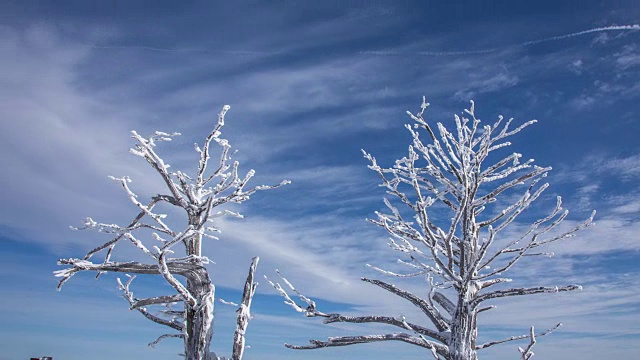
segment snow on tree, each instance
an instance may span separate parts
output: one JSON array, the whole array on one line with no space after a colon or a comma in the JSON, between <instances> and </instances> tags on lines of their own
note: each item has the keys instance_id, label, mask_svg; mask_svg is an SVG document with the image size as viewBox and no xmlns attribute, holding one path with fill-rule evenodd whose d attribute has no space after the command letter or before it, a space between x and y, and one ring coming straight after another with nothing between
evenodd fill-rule
<instances>
[{"instance_id":1,"label":"snow on tree","mask_svg":"<svg viewBox=\"0 0 640 360\"><path fill-rule=\"evenodd\" d=\"M410 269L410 274L368 266L386 275L402 278L424 276L429 295L422 297L384 281L366 278L361 280L379 287L409 302L425 315L431 324L426 325L401 317L380 315L364 316L350 316L319 311L313 300L301 294L281 275L284 285L268 281L286 299L285 303L309 317L323 317L325 323L376 323L394 326L398 331L385 334L373 335L330 337L327 341L311 340L308 346L285 345L293 349L312 349L384 341L400 341L426 348L436 359L459 360L477 360L477 350L510 341L529 338L531 342L526 349L520 348L521 359L530 359L536 339L556 329L560 324L544 332L535 334L532 326L529 334L480 344L476 343L479 315L496 307L485 303L489 300L517 296L570 291L582 289L577 285L508 288L505 284L513 280L503 276L525 257L553 256L553 253L537 251L542 246L571 237L578 231L591 225L595 212L585 221L573 227L560 227L569 212L563 209L560 197L549 213L528 224L519 235L512 234L523 225L514 222L550 185L541 182L552 168L533 165L534 159L523 161L520 153L499 154L512 143L506 140L537 121L533 120L512 129L512 119L506 121L500 116L495 124L482 126L474 111L474 102L461 116L455 115L455 129L453 133L440 123L433 125L422 117L429 104L424 99L418 115L407 112L415 124L406 126L413 138L407 155L388 168L381 167L373 156L363 150L364 156L371 163L368 167L379 175L388 194L403 206L398 207L385 197L384 201L389 213L376 212L377 218L368 221L385 229L390 236L389 246L403 255L397 262ZM429 142L423 142L417 129L425 130ZM299 305L287 292L295 294L302 301ZM512 229L511 234L505 234L507 227Z\"/></svg>"},{"instance_id":2,"label":"snow on tree","mask_svg":"<svg viewBox=\"0 0 640 360\"><path fill-rule=\"evenodd\" d=\"M243 217L238 213L217 209L226 203L242 203L257 191L272 189L289 183L283 180L279 185L247 187L248 182L254 175L254 170L250 170L243 178L239 173L239 163L231 160L231 147L228 141L220 137L226 114L230 107L224 106L218 117L216 126L206 138L202 147L194 145L199 157L196 175L192 177L181 171L172 171L154 149L157 143L170 140L180 133L157 132L146 139L132 130L132 137L138 143L129 151L135 155L144 158L158 173L166 186L168 193L154 195L148 203L143 203L129 187L129 177L111 178L122 186L130 200L139 211L132 221L126 225L103 223L87 218L83 227L74 229L89 229L112 235L110 240L88 252L84 258L59 259L58 264L69 267L54 272L56 277L61 277L57 290L78 272L85 271L97 272L96 278L106 272L125 273L129 280L123 283L118 277L118 284L130 306L151 321L171 328L175 332L163 335L148 345L153 346L164 338L181 338L184 342L184 355L187 360L208 360L221 359L209 350L213 332L215 287L205 266L210 260L202 254L202 242L205 238L218 239L212 234L220 231L212 223L214 218L225 215ZM241 360L244 348L244 336L250 317L251 300L255 291L254 273L259 259L254 257L245 283L242 301L238 308L237 323L234 339L232 360ZM136 276L128 274L141 274L160 275L175 290L173 294L140 299L135 296L129 287ZM122 242L130 242L149 258L147 263L133 261L117 262L110 259L116 245ZM184 212L185 222L181 228L170 227L165 220L166 215L155 211L162 204ZM207 172L210 159L210 148L212 141L221 148L219 162L212 172ZM97 263L90 260L97 254L104 254L103 259ZM161 306L157 313L151 310L151 306ZM180 256L172 255L179 250Z\"/></svg>"}]
</instances>

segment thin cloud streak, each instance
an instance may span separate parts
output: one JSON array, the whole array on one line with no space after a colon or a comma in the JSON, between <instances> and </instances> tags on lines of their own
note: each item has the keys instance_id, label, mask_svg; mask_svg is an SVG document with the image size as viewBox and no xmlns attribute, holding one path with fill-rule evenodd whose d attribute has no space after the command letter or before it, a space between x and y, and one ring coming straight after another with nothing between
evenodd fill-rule
<instances>
[{"instance_id":1,"label":"thin cloud streak","mask_svg":"<svg viewBox=\"0 0 640 360\"><path fill-rule=\"evenodd\" d=\"M462 51L449 50L439 51L418 51L413 53L389 50L376 50L362 51L359 53L366 55L397 56L406 55L415 55L439 57L475 55L481 55L516 49L553 41L559 41L588 34L609 32L630 31L640 30L640 25L634 24L632 25L610 26L594 28L582 31L528 41L518 43L510 45L503 46L485 49Z\"/></svg>"}]
</instances>

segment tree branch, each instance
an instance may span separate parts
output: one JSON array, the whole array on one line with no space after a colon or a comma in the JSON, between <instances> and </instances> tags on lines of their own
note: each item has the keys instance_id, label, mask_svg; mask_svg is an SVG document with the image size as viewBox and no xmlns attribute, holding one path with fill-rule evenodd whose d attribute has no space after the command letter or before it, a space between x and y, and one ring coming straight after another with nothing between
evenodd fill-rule
<instances>
[{"instance_id":1,"label":"tree branch","mask_svg":"<svg viewBox=\"0 0 640 360\"><path fill-rule=\"evenodd\" d=\"M505 339L494 341L488 342L475 347L477 350L482 349L499 344L512 341L519 340L527 338L531 338L532 334L531 332L528 334L517 336L513 336ZM562 323L558 323L553 327L543 332L538 334L534 334L534 338L544 336L551 333L557 329L562 326Z\"/></svg>"},{"instance_id":2,"label":"tree branch","mask_svg":"<svg viewBox=\"0 0 640 360\"><path fill-rule=\"evenodd\" d=\"M497 298L513 296L522 296L535 294L542 293L553 293L580 290L582 289L582 286L576 285L570 285L562 287L542 287L520 288L516 288L505 290L499 290L483 294L478 296L472 303L476 306L482 302L490 299Z\"/></svg>"},{"instance_id":3,"label":"tree branch","mask_svg":"<svg viewBox=\"0 0 640 360\"><path fill-rule=\"evenodd\" d=\"M441 293L439 292L434 292L432 297L433 297L434 302L435 301L446 310L449 315L453 315L455 312L456 307L455 306L452 302Z\"/></svg>"},{"instance_id":4,"label":"tree branch","mask_svg":"<svg viewBox=\"0 0 640 360\"><path fill-rule=\"evenodd\" d=\"M180 333L181 334L165 334L160 336L154 341L148 344L148 346L153 347L159 343L162 340L166 338L184 338L184 334Z\"/></svg>"},{"instance_id":5,"label":"tree branch","mask_svg":"<svg viewBox=\"0 0 640 360\"><path fill-rule=\"evenodd\" d=\"M375 335L351 336L335 337L331 337L326 341L314 340L310 340L310 345L297 346L289 344L284 344L287 348L300 350L324 348L329 347L345 346L349 345L385 341L401 341L429 349L434 348L440 354L448 354L448 348L447 346L424 340L420 338L404 333L391 333L393 334Z\"/></svg>"},{"instance_id":6,"label":"tree branch","mask_svg":"<svg viewBox=\"0 0 640 360\"><path fill-rule=\"evenodd\" d=\"M177 294L173 295L161 296L143 299L135 299L135 302L131 304L131 310L150 305L166 304L183 301L182 297Z\"/></svg>"},{"instance_id":7,"label":"tree branch","mask_svg":"<svg viewBox=\"0 0 640 360\"><path fill-rule=\"evenodd\" d=\"M62 277L62 280L59 282L58 291L65 282L79 271L117 272L123 273L146 274L161 274L157 264L145 264L133 261L129 262L111 262L96 264L86 260L70 258L68 259L59 259L57 265L72 265L68 268L54 271L55 277ZM186 277L192 275L193 271L199 270L200 266L196 264L182 262L170 261L165 263L169 271Z\"/></svg>"},{"instance_id":8,"label":"tree branch","mask_svg":"<svg viewBox=\"0 0 640 360\"><path fill-rule=\"evenodd\" d=\"M441 333L416 324L410 323L398 318L385 316L346 316L335 313L330 313L323 321L325 324L338 322L353 323L380 323L387 324L406 329L405 323L409 325L411 329L420 334L426 336L433 338L435 340L446 343L447 337Z\"/></svg>"},{"instance_id":9,"label":"tree branch","mask_svg":"<svg viewBox=\"0 0 640 360\"><path fill-rule=\"evenodd\" d=\"M442 317L438 310L426 301L407 291L398 288L391 284L386 283L382 281L364 278L361 278L361 280L378 286L407 300L414 304L417 307L430 319L440 332L447 330L450 326L447 320Z\"/></svg>"},{"instance_id":10,"label":"tree branch","mask_svg":"<svg viewBox=\"0 0 640 360\"><path fill-rule=\"evenodd\" d=\"M151 314L143 307L132 307L137 302L129 288L130 284L134 280L135 276L131 276L128 281L124 285L118 277L117 281L120 290L124 291L123 297L129 302L131 306L130 310L135 309L148 319L152 321L161 325L167 326L179 331L183 331L183 325L173 320L167 320Z\"/></svg>"}]
</instances>

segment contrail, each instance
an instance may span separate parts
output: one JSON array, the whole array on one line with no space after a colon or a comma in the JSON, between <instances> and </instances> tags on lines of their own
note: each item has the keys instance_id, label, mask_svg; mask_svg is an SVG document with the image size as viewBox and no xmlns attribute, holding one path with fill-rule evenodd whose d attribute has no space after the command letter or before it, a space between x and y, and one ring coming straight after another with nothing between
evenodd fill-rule
<instances>
[{"instance_id":1,"label":"contrail","mask_svg":"<svg viewBox=\"0 0 640 360\"><path fill-rule=\"evenodd\" d=\"M544 42L560 40L566 39L587 34L594 33L610 31L633 30L640 30L640 25L630 25L612 26L595 28L578 32L537 40L525 42L518 45L523 46L527 46L536 44Z\"/></svg>"},{"instance_id":2,"label":"contrail","mask_svg":"<svg viewBox=\"0 0 640 360\"><path fill-rule=\"evenodd\" d=\"M588 34L595 33L613 31L636 30L640 30L640 25L635 24L633 25L627 25L600 27L572 33L545 38L499 47L475 50L463 51L440 51L436 52L430 51L423 51L417 52L414 54L430 56L449 56L470 55L474 55L491 53L511 48L525 47L542 43L567 39ZM362 51L361 54L374 55L406 55L409 53L397 51L389 51L384 50L380 51Z\"/></svg>"}]
</instances>

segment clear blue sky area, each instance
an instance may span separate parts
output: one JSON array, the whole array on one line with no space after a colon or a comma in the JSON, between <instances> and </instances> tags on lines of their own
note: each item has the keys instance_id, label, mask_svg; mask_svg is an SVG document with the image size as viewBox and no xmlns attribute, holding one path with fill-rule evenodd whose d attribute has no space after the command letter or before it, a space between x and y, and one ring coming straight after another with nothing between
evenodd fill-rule
<instances>
[{"instance_id":1,"label":"clear blue sky area","mask_svg":"<svg viewBox=\"0 0 640 360\"><path fill-rule=\"evenodd\" d=\"M178 359L182 341L168 338L153 349L146 345L166 330L128 309L112 275L78 274L56 293L58 258L80 257L106 239L97 233L69 230L88 216L103 222L124 224L137 213L124 192L107 175L132 177L131 189L143 199L162 189L162 182L142 159L129 154L131 129L147 135L157 130L184 134L172 142L160 144L157 149L175 169L193 172L197 158L192 146L208 135L223 104L231 105L222 135L234 146L242 171L256 170L254 185L291 180L292 185L255 194L250 201L235 207L246 219L220 218L221 240L207 243L205 249L220 298L237 302L252 256L260 255L259 278L279 268L301 291L317 300L322 311L403 316L425 324L429 322L407 304L358 279L363 276L386 278L364 266L368 263L381 267L394 265L398 255L388 247L385 232L364 220L383 208L384 191L359 150L367 149L386 167L405 154L411 138L403 124L411 122L405 111L418 112L424 95L431 104L424 117L454 127L453 117L475 100L477 117L492 124L500 113L519 124L534 118L539 122L513 138L511 149L552 168L549 191L515 227L554 207L556 195L562 195L570 214L566 224L578 223L597 208L596 226L548 249L556 253L555 258L524 262L511 274L519 286L583 284L582 292L535 296L496 302L497 309L480 318L480 339L487 340L527 333L531 324L542 330L563 321L563 327L537 344L536 359L634 359L640 339L640 180L640 3L636 1L315 1L1 1L0 6L0 186L3 204L0 208L0 299L0 360L15 360L48 355L57 360L94 359ZM338 324L326 325L293 312L264 280L260 280L248 337L247 360L394 359L428 358L429 354L408 344L377 344L299 352L285 349L283 343L305 344L310 338L377 333L385 328ZM230 355L235 308L217 304L214 349L220 354ZM142 276L131 287L140 297L167 294L169 287L157 278ZM510 343L480 352L480 358L502 360L518 358L517 344ZM113 259L142 259L135 248L123 246ZM426 295L426 285L419 280L394 282Z\"/></svg>"}]
</instances>

